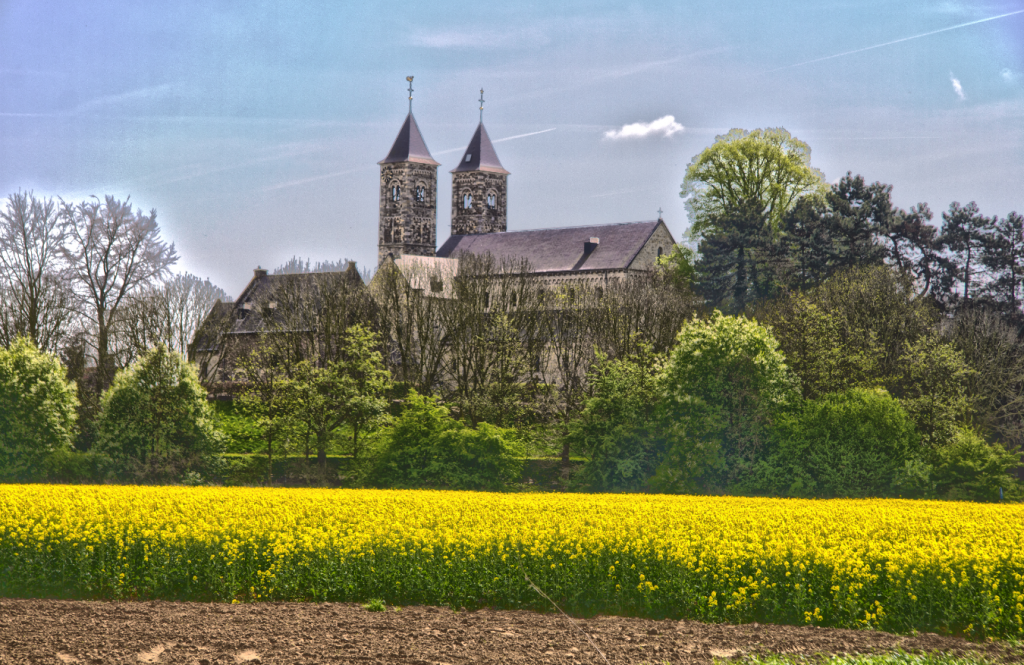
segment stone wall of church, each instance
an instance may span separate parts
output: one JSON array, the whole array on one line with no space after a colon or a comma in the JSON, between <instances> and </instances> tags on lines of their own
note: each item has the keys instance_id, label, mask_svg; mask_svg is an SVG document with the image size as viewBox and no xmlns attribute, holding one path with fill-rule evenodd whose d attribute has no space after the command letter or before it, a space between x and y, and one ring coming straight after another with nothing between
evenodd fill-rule
<instances>
[{"instance_id":1,"label":"stone wall of church","mask_svg":"<svg viewBox=\"0 0 1024 665\"><path fill-rule=\"evenodd\" d=\"M664 224L659 224L647 242L642 248L629 266L629 270L651 270L656 264L659 256L671 253L674 243L671 235Z\"/></svg>"},{"instance_id":2,"label":"stone wall of church","mask_svg":"<svg viewBox=\"0 0 1024 665\"><path fill-rule=\"evenodd\" d=\"M507 175L481 171L453 172L451 235L467 235L503 232L507 231Z\"/></svg>"},{"instance_id":3,"label":"stone wall of church","mask_svg":"<svg viewBox=\"0 0 1024 665\"><path fill-rule=\"evenodd\" d=\"M380 188L380 211L378 249L378 263L390 253L396 258L406 254L425 256L434 256L436 249L436 223L437 167L433 165L406 162L381 165Z\"/></svg>"}]
</instances>

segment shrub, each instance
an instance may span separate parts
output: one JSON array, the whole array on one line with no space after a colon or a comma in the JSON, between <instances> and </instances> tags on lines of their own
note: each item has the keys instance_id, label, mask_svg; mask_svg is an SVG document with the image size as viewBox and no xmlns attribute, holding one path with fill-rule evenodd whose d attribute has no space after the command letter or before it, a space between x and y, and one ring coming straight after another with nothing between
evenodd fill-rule
<instances>
[{"instance_id":1,"label":"shrub","mask_svg":"<svg viewBox=\"0 0 1024 665\"><path fill-rule=\"evenodd\" d=\"M364 479L373 486L408 488L426 487L456 489L497 489L519 477L523 467L522 448L513 431L482 423L474 429L453 418L446 407L433 397L419 395L415 390L410 390L404 410L393 425L382 430Z\"/></svg>"},{"instance_id":2,"label":"shrub","mask_svg":"<svg viewBox=\"0 0 1024 665\"><path fill-rule=\"evenodd\" d=\"M580 417L570 423L568 437L571 449L580 451L590 458L574 480L580 485L594 491L635 491L643 488L653 474L664 452L665 437L657 416L661 393L658 378L664 359L652 353L649 345L640 344L638 352L627 358L613 360L599 352L588 376L592 395L587 401Z\"/></svg>"},{"instance_id":3,"label":"shrub","mask_svg":"<svg viewBox=\"0 0 1024 665\"><path fill-rule=\"evenodd\" d=\"M57 451L71 451L78 403L74 386L65 379L63 368L58 358L40 351L28 338L19 338L7 349L0 347L0 480L40 480L45 472L43 467L47 455Z\"/></svg>"},{"instance_id":4,"label":"shrub","mask_svg":"<svg viewBox=\"0 0 1024 665\"><path fill-rule=\"evenodd\" d=\"M977 501L995 501L999 499L999 489L1003 487L1006 498L1020 498L1019 482L1009 472L1020 465L1019 454L1007 450L998 444L989 443L971 429L964 427L958 430L950 443L935 450L932 459L932 477L937 495L942 498Z\"/></svg>"},{"instance_id":5,"label":"shrub","mask_svg":"<svg viewBox=\"0 0 1024 665\"><path fill-rule=\"evenodd\" d=\"M213 455L220 449L220 437L213 427L212 413L195 369L179 354L161 344L147 352L129 369L119 372L110 388L103 396L98 428L97 448L115 460L121 474L134 481L163 482L179 480L187 471L202 471L213 463Z\"/></svg>"},{"instance_id":6,"label":"shrub","mask_svg":"<svg viewBox=\"0 0 1024 665\"><path fill-rule=\"evenodd\" d=\"M913 422L901 405L884 390L855 388L839 393L832 393L815 400L808 400L792 412L781 416L773 428L770 453L759 463L743 489L777 495L803 497L852 497L887 496L895 493L894 480L918 447L918 439Z\"/></svg>"},{"instance_id":7,"label":"shrub","mask_svg":"<svg viewBox=\"0 0 1024 665\"><path fill-rule=\"evenodd\" d=\"M779 411L795 403L799 399L798 382L787 366L775 339L767 328L743 317L724 316L717 310L709 320L694 319L682 327L664 371L665 415L673 441L653 481L656 488L667 491L704 490L719 491L736 482L746 471L765 445L769 425Z\"/></svg>"}]
</instances>

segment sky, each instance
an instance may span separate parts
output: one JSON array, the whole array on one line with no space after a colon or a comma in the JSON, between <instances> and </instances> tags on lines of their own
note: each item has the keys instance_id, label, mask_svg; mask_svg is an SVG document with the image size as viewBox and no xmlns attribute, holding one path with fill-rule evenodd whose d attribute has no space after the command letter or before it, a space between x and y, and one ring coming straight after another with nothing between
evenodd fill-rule
<instances>
[{"instance_id":1,"label":"sky","mask_svg":"<svg viewBox=\"0 0 1024 665\"><path fill-rule=\"evenodd\" d=\"M509 176L508 230L625 222L663 218L678 241L689 226L679 190L689 160L732 128L783 127L812 147L812 163L833 182L848 171L892 185L897 206L928 202L938 222L951 201L976 201L987 216L1024 210L1024 2L885 1L517 2L289 2L0 0L0 197L23 189L73 202L110 193L156 215L164 236L182 256L175 269L208 278L236 296L258 266L274 268L296 255L318 261L350 258L371 269L376 261L379 168L408 112L406 76L414 75L413 114L439 167L438 246L450 235L451 171L477 128L480 88L485 89L484 122Z\"/></svg>"}]
</instances>

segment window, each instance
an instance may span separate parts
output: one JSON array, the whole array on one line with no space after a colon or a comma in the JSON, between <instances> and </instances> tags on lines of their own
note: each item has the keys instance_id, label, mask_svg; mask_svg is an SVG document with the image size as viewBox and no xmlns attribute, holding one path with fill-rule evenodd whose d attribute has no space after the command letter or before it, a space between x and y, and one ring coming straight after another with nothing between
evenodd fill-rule
<instances>
[{"instance_id":1,"label":"window","mask_svg":"<svg viewBox=\"0 0 1024 665\"><path fill-rule=\"evenodd\" d=\"M486 200L488 208L493 209L496 207L496 193L490 192L487 196Z\"/></svg>"},{"instance_id":2,"label":"window","mask_svg":"<svg viewBox=\"0 0 1024 665\"><path fill-rule=\"evenodd\" d=\"M421 185L417 185L415 193L416 201L419 202L425 202L426 198L426 191L425 186Z\"/></svg>"},{"instance_id":3,"label":"window","mask_svg":"<svg viewBox=\"0 0 1024 665\"><path fill-rule=\"evenodd\" d=\"M401 194L399 185L393 185L391 189L391 193L392 201L396 202L400 200L400 196Z\"/></svg>"},{"instance_id":4,"label":"window","mask_svg":"<svg viewBox=\"0 0 1024 665\"><path fill-rule=\"evenodd\" d=\"M464 209L470 209L472 206L472 195L469 193L465 193L463 197L463 205Z\"/></svg>"},{"instance_id":5,"label":"window","mask_svg":"<svg viewBox=\"0 0 1024 665\"><path fill-rule=\"evenodd\" d=\"M467 153L464 160L467 164L468 163L470 162L472 158L472 154L471 153Z\"/></svg>"},{"instance_id":6,"label":"window","mask_svg":"<svg viewBox=\"0 0 1024 665\"><path fill-rule=\"evenodd\" d=\"M660 258L663 254L663 249L662 247L658 247L657 252L657 257Z\"/></svg>"},{"instance_id":7,"label":"window","mask_svg":"<svg viewBox=\"0 0 1024 665\"><path fill-rule=\"evenodd\" d=\"M484 308L487 309L490 307L490 301L489 292L485 292L483 295Z\"/></svg>"},{"instance_id":8,"label":"window","mask_svg":"<svg viewBox=\"0 0 1024 665\"><path fill-rule=\"evenodd\" d=\"M510 308L515 308L517 304L517 295L514 291L510 295Z\"/></svg>"},{"instance_id":9,"label":"window","mask_svg":"<svg viewBox=\"0 0 1024 665\"><path fill-rule=\"evenodd\" d=\"M430 289L432 293L438 293L443 291L443 282L441 278L435 276L430 278Z\"/></svg>"}]
</instances>

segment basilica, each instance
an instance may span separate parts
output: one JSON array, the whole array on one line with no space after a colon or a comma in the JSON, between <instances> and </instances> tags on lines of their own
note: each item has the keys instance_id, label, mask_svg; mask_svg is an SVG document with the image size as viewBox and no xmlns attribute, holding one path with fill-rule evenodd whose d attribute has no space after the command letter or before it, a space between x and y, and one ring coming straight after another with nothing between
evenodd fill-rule
<instances>
[{"instance_id":1,"label":"basilica","mask_svg":"<svg viewBox=\"0 0 1024 665\"><path fill-rule=\"evenodd\" d=\"M552 284L574 281L600 282L625 276L631 272L652 270L661 255L671 250L675 241L662 220L527 230L508 230L507 220L509 171L503 167L481 120L452 174L451 236L441 247L437 248L437 162L430 154L411 109L386 157L380 161L380 188L378 253L378 267L389 261L404 272L435 272L446 275L456 274L459 254L490 254L497 259L525 260L532 274Z\"/></svg>"},{"instance_id":2,"label":"basilica","mask_svg":"<svg viewBox=\"0 0 1024 665\"><path fill-rule=\"evenodd\" d=\"M441 164L432 157L411 110L385 158L380 161L378 259L375 279L396 268L410 287L430 297L454 298L451 283L459 273L460 256L488 254L508 266L525 266L530 278L539 280L541 288L571 287L574 282L602 288L611 280L620 280L631 274L652 271L663 254L670 252L675 242L662 219L622 223L509 231L507 221L509 171L502 165L481 119L457 166L452 171L451 235L441 247L437 247L437 169ZM230 373L222 361L229 347L243 348L271 330L279 330L289 307L305 293L317 301L328 297L322 293L327 275L302 274L276 275L257 267L252 279L234 302L215 303L189 349L189 358L200 365L203 381L228 380ZM365 287L353 263L342 273L338 273L330 288L359 289Z\"/></svg>"}]
</instances>

